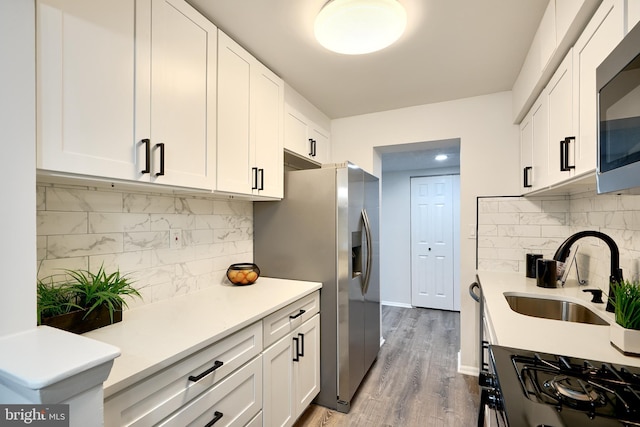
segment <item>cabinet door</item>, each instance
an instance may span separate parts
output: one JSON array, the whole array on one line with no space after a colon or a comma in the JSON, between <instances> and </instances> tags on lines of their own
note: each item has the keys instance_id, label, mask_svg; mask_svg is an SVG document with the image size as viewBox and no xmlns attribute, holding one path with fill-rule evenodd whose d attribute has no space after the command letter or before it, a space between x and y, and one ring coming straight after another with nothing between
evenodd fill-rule
<instances>
[{"instance_id":1,"label":"cabinet door","mask_svg":"<svg viewBox=\"0 0 640 427\"><path fill-rule=\"evenodd\" d=\"M624 35L624 0L604 0L577 41L574 48L574 69L575 73L574 80L578 86L576 93L577 98L575 104L579 106L578 127L575 150L575 163L576 175L596 168L597 138L597 114L596 69L602 61L620 41Z\"/></svg>"},{"instance_id":2,"label":"cabinet door","mask_svg":"<svg viewBox=\"0 0 640 427\"><path fill-rule=\"evenodd\" d=\"M549 171L550 167L549 160L549 144L548 125L549 121L548 112L548 104L546 94L544 90L532 107L533 155L533 166L534 176L533 181L534 189L539 189L549 184Z\"/></svg>"},{"instance_id":3,"label":"cabinet door","mask_svg":"<svg viewBox=\"0 0 640 427\"><path fill-rule=\"evenodd\" d=\"M326 130L322 129L314 124L312 124L311 131L311 138L314 142L315 147L314 147L312 159L318 162L323 163L328 163L330 160L330 155L329 134Z\"/></svg>"},{"instance_id":4,"label":"cabinet door","mask_svg":"<svg viewBox=\"0 0 640 427\"><path fill-rule=\"evenodd\" d=\"M309 140L311 138L308 134L308 124L305 117L295 110L286 105L285 110L284 137L284 147L296 153L305 157L309 157L311 153Z\"/></svg>"},{"instance_id":5,"label":"cabinet door","mask_svg":"<svg viewBox=\"0 0 640 427\"><path fill-rule=\"evenodd\" d=\"M136 3L129 0L116 0L105 2L89 2L85 0L37 0L37 168L44 170L126 179L132 179L140 176L136 163L134 135L136 123L134 119L136 43Z\"/></svg>"},{"instance_id":6,"label":"cabinet door","mask_svg":"<svg viewBox=\"0 0 640 427\"><path fill-rule=\"evenodd\" d=\"M183 0L154 0L152 6L151 54L151 90L150 94L151 142L153 149L153 168L150 176L155 182L187 187L202 188L212 190L214 186L216 127L216 68L217 28ZM158 175L163 162L164 175Z\"/></svg>"},{"instance_id":7,"label":"cabinet door","mask_svg":"<svg viewBox=\"0 0 640 427\"><path fill-rule=\"evenodd\" d=\"M293 377L292 344L291 335L290 333L263 352L263 373L264 377L263 386L263 427L290 426L295 420L294 412L295 410L294 404L293 387L294 381Z\"/></svg>"},{"instance_id":8,"label":"cabinet door","mask_svg":"<svg viewBox=\"0 0 640 427\"><path fill-rule=\"evenodd\" d=\"M261 64L255 62L252 72L252 80L251 107L254 125L253 132L253 157L250 162L258 172L257 181L254 177L253 194L279 198L283 198L283 176L284 172L283 145L283 131L284 89L282 80Z\"/></svg>"},{"instance_id":9,"label":"cabinet door","mask_svg":"<svg viewBox=\"0 0 640 427\"><path fill-rule=\"evenodd\" d=\"M522 192L527 193L533 190L534 173L533 166L533 137L532 114L528 113L520 124L520 131L521 169L522 176L520 178Z\"/></svg>"},{"instance_id":10,"label":"cabinet door","mask_svg":"<svg viewBox=\"0 0 640 427\"><path fill-rule=\"evenodd\" d=\"M573 70L573 51L571 49L551 79L547 87L549 132L549 169L548 174L550 183L555 184L574 175L575 170L570 167L575 165L575 147L576 143L574 125Z\"/></svg>"},{"instance_id":11,"label":"cabinet door","mask_svg":"<svg viewBox=\"0 0 640 427\"><path fill-rule=\"evenodd\" d=\"M220 30L218 36L218 122L217 159L217 189L221 191L248 194L252 193L252 160L250 133L250 88L251 66L253 59L245 50Z\"/></svg>"},{"instance_id":12,"label":"cabinet door","mask_svg":"<svg viewBox=\"0 0 640 427\"><path fill-rule=\"evenodd\" d=\"M299 416L307 407L320 391L320 315L317 314L294 331L292 339L297 337L298 343L293 346L294 357L295 403L295 417ZM299 349L298 353L298 357L295 357L296 347Z\"/></svg>"},{"instance_id":13,"label":"cabinet door","mask_svg":"<svg viewBox=\"0 0 640 427\"><path fill-rule=\"evenodd\" d=\"M521 162L520 179L523 193L537 190L547 185L549 181L548 176L549 165L548 128L548 113L546 93L547 92L543 91L521 123L520 128ZM525 182L524 175L527 172L527 182L531 187L524 187ZM525 167L530 169L525 172Z\"/></svg>"}]
</instances>

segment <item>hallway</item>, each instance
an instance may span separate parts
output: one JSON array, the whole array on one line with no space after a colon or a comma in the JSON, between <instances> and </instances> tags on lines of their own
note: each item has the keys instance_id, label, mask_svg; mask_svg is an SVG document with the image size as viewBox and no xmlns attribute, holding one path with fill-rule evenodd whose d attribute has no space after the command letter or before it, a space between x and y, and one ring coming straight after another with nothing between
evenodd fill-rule
<instances>
[{"instance_id":1,"label":"hallway","mask_svg":"<svg viewBox=\"0 0 640 427\"><path fill-rule=\"evenodd\" d=\"M470 426L476 424L479 400L477 378L457 373L457 352L459 347L460 313L456 312L416 308L412 309L387 306L382 306L382 331L386 341L382 347L377 360L356 394L350 413L346 415L312 404L296 423L295 427L353 427Z\"/></svg>"}]
</instances>

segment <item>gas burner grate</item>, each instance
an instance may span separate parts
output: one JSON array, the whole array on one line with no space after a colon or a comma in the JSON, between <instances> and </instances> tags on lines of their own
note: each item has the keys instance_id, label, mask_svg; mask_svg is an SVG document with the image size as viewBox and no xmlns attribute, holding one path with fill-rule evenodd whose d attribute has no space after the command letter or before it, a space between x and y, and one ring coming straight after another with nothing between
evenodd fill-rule
<instances>
[{"instance_id":1,"label":"gas burner grate","mask_svg":"<svg viewBox=\"0 0 640 427\"><path fill-rule=\"evenodd\" d=\"M515 354L511 358L523 391L527 398L535 402L552 405L559 411L569 408L583 412L591 418L604 417L615 419L629 426L640 426L640 376L626 368L617 368L605 362L597 366L589 360L575 360L568 357L547 355L542 358L537 352L530 356Z\"/></svg>"}]
</instances>

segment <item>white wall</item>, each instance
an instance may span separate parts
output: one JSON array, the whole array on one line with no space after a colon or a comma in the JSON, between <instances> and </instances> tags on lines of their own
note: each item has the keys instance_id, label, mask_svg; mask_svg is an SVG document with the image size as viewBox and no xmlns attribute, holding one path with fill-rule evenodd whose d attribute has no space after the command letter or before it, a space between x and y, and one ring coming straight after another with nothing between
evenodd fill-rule
<instances>
[{"instance_id":1,"label":"white wall","mask_svg":"<svg viewBox=\"0 0 640 427\"><path fill-rule=\"evenodd\" d=\"M476 215L476 197L480 195L506 195L517 194L519 189L519 139L517 126L512 124L511 92L503 92L489 95L333 120L331 128L332 160L347 159L380 177L381 173L379 155L374 152L373 147L443 139L460 138L461 142L460 190L461 265L460 283L461 294L465 295L467 286L475 279L475 239L468 236L469 228L475 229ZM461 298L461 370L473 372L477 364L477 326L477 305L471 298Z\"/></svg>"},{"instance_id":2,"label":"white wall","mask_svg":"<svg viewBox=\"0 0 640 427\"><path fill-rule=\"evenodd\" d=\"M385 172L382 176L381 223L381 299L383 304L410 307L411 303L411 222L410 207L411 200L410 183L411 177L442 175L454 175L459 174L459 168L449 168L445 169L432 169ZM453 192L453 200L459 199L459 185L454 185ZM454 215L459 216L459 209L456 210L454 205ZM459 230L459 220L453 227ZM455 180L459 182L459 175Z\"/></svg>"},{"instance_id":3,"label":"white wall","mask_svg":"<svg viewBox=\"0 0 640 427\"><path fill-rule=\"evenodd\" d=\"M0 263L2 274L0 281L0 337L34 328L36 321L36 307L35 266L36 254L35 231L35 15L34 1L14 0L1 0L0 5L0 57L2 61L0 68L0 141L2 152L0 159L0 180L2 184L0 194L3 201L0 213L3 229Z\"/></svg>"}]
</instances>

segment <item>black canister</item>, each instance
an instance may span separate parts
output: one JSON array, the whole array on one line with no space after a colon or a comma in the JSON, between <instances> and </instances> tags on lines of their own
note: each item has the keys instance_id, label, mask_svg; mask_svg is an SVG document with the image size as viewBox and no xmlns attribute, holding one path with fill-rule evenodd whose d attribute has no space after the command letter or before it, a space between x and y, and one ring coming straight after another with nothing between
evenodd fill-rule
<instances>
[{"instance_id":1,"label":"black canister","mask_svg":"<svg viewBox=\"0 0 640 427\"><path fill-rule=\"evenodd\" d=\"M526 277L531 278L536 278L536 271L537 265L536 267L537 260L543 258L543 254L535 254L530 253L526 254Z\"/></svg>"},{"instance_id":2,"label":"black canister","mask_svg":"<svg viewBox=\"0 0 640 427\"><path fill-rule=\"evenodd\" d=\"M557 264L556 260L542 259L538 259L536 262L537 267L536 270L536 283L538 287L549 288L557 288Z\"/></svg>"}]
</instances>

